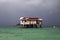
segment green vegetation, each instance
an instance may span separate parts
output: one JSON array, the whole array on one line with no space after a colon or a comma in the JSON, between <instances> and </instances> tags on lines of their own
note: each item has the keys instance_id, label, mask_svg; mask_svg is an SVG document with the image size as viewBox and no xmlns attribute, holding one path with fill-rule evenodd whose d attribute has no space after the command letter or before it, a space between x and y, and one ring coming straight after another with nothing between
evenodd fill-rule
<instances>
[{"instance_id":1,"label":"green vegetation","mask_svg":"<svg viewBox=\"0 0 60 40\"><path fill-rule=\"evenodd\" d=\"M11 27L0 27L0 40L60 40L60 28L23 28Z\"/></svg>"}]
</instances>

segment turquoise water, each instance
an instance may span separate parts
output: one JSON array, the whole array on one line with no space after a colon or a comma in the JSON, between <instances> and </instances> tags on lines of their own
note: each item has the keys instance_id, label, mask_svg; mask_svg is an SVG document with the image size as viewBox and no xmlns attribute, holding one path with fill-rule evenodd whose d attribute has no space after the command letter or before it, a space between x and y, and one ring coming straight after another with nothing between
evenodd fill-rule
<instances>
[{"instance_id":1,"label":"turquoise water","mask_svg":"<svg viewBox=\"0 0 60 40\"><path fill-rule=\"evenodd\" d=\"M0 40L60 40L60 28L56 27L58 28L20 28L16 26L0 26Z\"/></svg>"}]
</instances>

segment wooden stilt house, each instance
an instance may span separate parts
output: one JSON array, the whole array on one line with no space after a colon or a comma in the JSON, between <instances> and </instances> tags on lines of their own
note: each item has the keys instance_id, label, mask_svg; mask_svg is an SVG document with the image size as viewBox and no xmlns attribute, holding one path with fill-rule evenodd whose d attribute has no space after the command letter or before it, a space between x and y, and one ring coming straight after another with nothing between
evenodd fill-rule
<instances>
[{"instance_id":1,"label":"wooden stilt house","mask_svg":"<svg viewBox=\"0 0 60 40\"><path fill-rule=\"evenodd\" d=\"M42 26L42 20L44 20L36 17L22 17L18 20L20 20L20 27L31 28L41 28Z\"/></svg>"}]
</instances>

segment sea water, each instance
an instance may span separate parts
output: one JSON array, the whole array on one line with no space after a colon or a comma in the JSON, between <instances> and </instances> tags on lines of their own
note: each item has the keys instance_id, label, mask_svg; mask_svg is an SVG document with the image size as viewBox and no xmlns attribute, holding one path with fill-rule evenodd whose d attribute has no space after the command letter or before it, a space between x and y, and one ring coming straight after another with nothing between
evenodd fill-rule
<instances>
[{"instance_id":1,"label":"sea water","mask_svg":"<svg viewBox=\"0 0 60 40\"><path fill-rule=\"evenodd\" d=\"M0 40L60 40L60 28L51 28L53 27L49 28L51 27L47 28L21 28L17 26L0 26Z\"/></svg>"}]
</instances>

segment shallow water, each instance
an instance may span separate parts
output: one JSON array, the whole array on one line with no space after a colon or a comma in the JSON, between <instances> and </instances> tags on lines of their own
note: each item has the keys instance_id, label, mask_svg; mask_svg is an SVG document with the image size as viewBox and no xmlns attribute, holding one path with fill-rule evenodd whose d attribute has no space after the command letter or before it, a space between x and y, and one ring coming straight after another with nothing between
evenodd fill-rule
<instances>
[{"instance_id":1,"label":"shallow water","mask_svg":"<svg viewBox=\"0 0 60 40\"><path fill-rule=\"evenodd\" d=\"M16 26L0 26L0 40L60 40L60 28L20 28Z\"/></svg>"}]
</instances>

